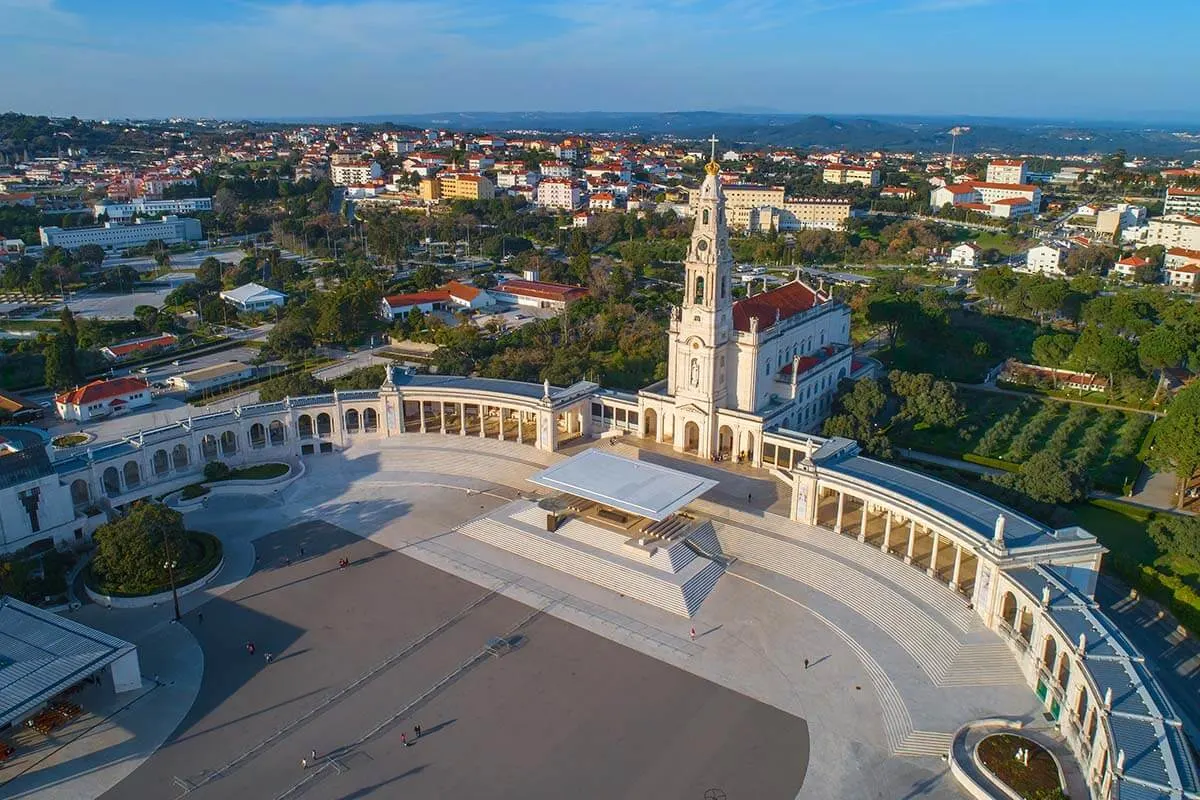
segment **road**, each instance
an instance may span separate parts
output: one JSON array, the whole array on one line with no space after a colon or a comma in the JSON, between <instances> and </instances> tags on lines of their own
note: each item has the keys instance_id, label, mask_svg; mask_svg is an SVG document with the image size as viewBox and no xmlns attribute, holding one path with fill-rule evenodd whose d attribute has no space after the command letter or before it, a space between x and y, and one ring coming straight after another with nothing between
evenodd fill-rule
<instances>
[{"instance_id":1,"label":"road","mask_svg":"<svg viewBox=\"0 0 1200 800\"><path fill-rule=\"evenodd\" d=\"M1161 412L1119 405L1108 404L1086 400L1044 395L1000 388L990 384L980 384L955 382L956 387L1002 394L1034 400L1043 399L1085 405L1103 409L1107 409L1146 414L1157 419L1165 415Z\"/></svg>"}]
</instances>

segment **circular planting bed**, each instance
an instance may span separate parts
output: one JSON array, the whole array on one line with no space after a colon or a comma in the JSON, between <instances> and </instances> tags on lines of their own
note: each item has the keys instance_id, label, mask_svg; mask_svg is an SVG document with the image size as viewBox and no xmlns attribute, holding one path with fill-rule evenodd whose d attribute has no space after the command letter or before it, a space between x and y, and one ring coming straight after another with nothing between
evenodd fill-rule
<instances>
[{"instance_id":1,"label":"circular planting bed","mask_svg":"<svg viewBox=\"0 0 1200 800\"><path fill-rule=\"evenodd\" d=\"M65 449L79 446L87 443L93 438L91 433L71 433L54 437L51 442L53 447L61 449Z\"/></svg>"},{"instance_id":2,"label":"circular planting bed","mask_svg":"<svg viewBox=\"0 0 1200 800\"><path fill-rule=\"evenodd\" d=\"M1018 796L1027 800L1066 800L1058 765L1052 755L1040 745L1027 738L1013 734L997 734L985 737L976 748L978 759L994 777L1006 785ZM1025 758L1017 758L1018 752L1028 750L1027 764Z\"/></svg>"},{"instance_id":3,"label":"circular planting bed","mask_svg":"<svg viewBox=\"0 0 1200 800\"><path fill-rule=\"evenodd\" d=\"M175 574L175 586L180 590L210 574L221 563L223 552L221 542L213 535L198 531L187 531L184 545ZM171 581L164 570L161 582L150 585L130 586L109 584L93 570L93 565L89 563L83 574L87 587L96 593L115 598L132 598L150 596L171 591Z\"/></svg>"}]
</instances>

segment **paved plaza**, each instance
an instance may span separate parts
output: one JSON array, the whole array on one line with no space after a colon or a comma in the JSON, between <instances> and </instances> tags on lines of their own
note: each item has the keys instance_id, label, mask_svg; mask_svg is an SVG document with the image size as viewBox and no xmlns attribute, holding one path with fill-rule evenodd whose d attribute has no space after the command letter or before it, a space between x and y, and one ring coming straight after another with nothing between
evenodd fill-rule
<instances>
[{"instance_id":1,"label":"paved plaza","mask_svg":"<svg viewBox=\"0 0 1200 800\"><path fill-rule=\"evenodd\" d=\"M212 586L184 598L184 628L167 625L165 609L113 613L87 605L79 619L137 643L157 670L165 631L188 636L202 654L203 676L167 663L158 679L176 693L163 715L183 723L154 729L137 752L105 764L106 740L95 743L90 778L37 792L37 773L24 776L20 797L90 797L103 784L107 798L174 797L434 797L701 797L713 787L733 798L960 798L943 758L954 730L969 720L1000 715L1039 722L1038 705L1005 648L946 587L868 546L777 516L781 493L768 475L679 461L673 464L722 482L694 506L713 517L720 539L744 551L690 621L489 546L454 530L534 490L524 479L563 457L516 444L430 434L353 445L342 453L307 457L305 477L266 496L214 497L187 517L189 526L217 533L226 543L226 565ZM509 636L518 646L500 657L483 655L488 641ZM405 749L398 738L417 721L427 730L424 741ZM132 714L125 727L135 734L151 722ZM336 568L342 554L353 562L346 571ZM313 749L318 765L300 766Z\"/></svg>"}]
</instances>

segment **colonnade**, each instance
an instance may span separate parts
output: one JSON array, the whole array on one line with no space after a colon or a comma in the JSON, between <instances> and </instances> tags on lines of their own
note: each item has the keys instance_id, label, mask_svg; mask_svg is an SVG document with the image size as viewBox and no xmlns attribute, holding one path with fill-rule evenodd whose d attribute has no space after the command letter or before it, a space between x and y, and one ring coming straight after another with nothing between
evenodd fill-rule
<instances>
[{"instance_id":1,"label":"colonnade","mask_svg":"<svg viewBox=\"0 0 1200 800\"><path fill-rule=\"evenodd\" d=\"M883 552L890 554L944 582L952 589L968 597L972 597L978 561L973 549L965 546L948 534L930 526L880 501L855 495L835 487L821 487L818 492L815 524L832 529L835 533L855 537L858 541L877 546Z\"/></svg>"}]
</instances>

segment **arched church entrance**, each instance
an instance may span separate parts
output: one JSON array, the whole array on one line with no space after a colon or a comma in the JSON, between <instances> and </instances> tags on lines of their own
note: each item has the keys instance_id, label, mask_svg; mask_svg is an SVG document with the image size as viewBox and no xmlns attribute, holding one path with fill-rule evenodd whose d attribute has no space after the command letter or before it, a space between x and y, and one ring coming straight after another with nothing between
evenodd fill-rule
<instances>
[{"instance_id":1,"label":"arched church entrance","mask_svg":"<svg viewBox=\"0 0 1200 800\"><path fill-rule=\"evenodd\" d=\"M645 429L644 436L653 439L657 438L657 431L658 425L657 412L653 409L645 409Z\"/></svg>"},{"instance_id":2,"label":"arched church entrance","mask_svg":"<svg viewBox=\"0 0 1200 800\"><path fill-rule=\"evenodd\" d=\"M718 432L718 454L727 458L732 455L734 437L731 427L727 425L721 425Z\"/></svg>"},{"instance_id":3,"label":"arched church entrance","mask_svg":"<svg viewBox=\"0 0 1200 800\"><path fill-rule=\"evenodd\" d=\"M690 453L697 454L699 449L699 437L700 433L698 424L689 420L684 427L684 451Z\"/></svg>"},{"instance_id":4,"label":"arched church entrance","mask_svg":"<svg viewBox=\"0 0 1200 800\"><path fill-rule=\"evenodd\" d=\"M753 462L754 454L754 434L748 431L745 435L745 443L742 452L747 461Z\"/></svg>"}]
</instances>

